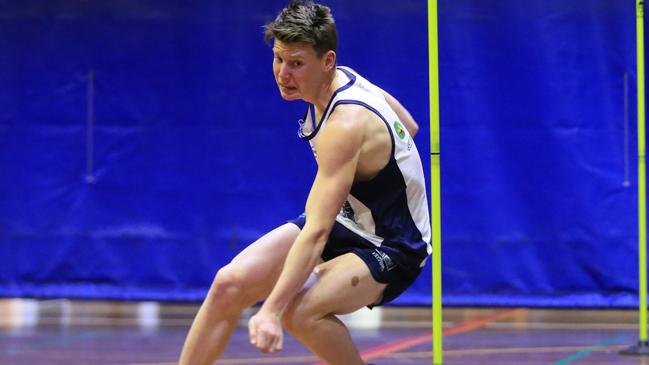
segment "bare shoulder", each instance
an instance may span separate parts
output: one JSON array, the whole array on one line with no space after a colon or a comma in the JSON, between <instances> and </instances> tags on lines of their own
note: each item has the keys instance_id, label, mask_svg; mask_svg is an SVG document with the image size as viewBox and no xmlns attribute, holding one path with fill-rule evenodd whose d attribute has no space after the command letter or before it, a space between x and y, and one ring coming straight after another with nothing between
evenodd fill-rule
<instances>
[{"instance_id":1,"label":"bare shoulder","mask_svg":"<svg viewBox=\"0 0 649 365\"><path fill-rule=\"evenodd\" d=\"M334 161L334 165L340 164L342 159L344 160L358 154L364 142L366 134L369 116L366 109L358 105L344 104L336 107L329 117L326 126L322 129L320 137L318 141L318 162L320 166L325 163Z\"/></svg>"},{"instance_id":2,"label":"bare shoulder","mask_svg":"<svg viewBox=\"0 0 649 365\"><path fill-rule=\"evenodd\" d=\"M392 148L391 138L388 127L380 117L372 111L361 105L351 104L343 104L336 108L329 119L323 135L323 141L326 137L328 148L328 152L336 155L347 156L355 155L355 166L354 179L359 181L371 179L387 165Z\"/></svg>"},{"instance_id":3,"label":"bare shoulder","mask_svg":"<svg viewBox=\"0 0 649 365\"><path fill-rule=\"evenodd\" d=\"M357 132L361 129L365 129L374 119L379 117L362 105L352 104L342 104L337 106L331 114L329 118L328 124L339 126L343 128L348 128Z\"/></svg>"}]
</instances>

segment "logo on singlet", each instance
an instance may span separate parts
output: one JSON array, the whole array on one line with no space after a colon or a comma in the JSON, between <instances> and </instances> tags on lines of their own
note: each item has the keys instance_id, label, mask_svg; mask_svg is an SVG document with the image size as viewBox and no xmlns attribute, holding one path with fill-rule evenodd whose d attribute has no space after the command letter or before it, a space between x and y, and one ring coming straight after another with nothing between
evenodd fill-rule
<instances>
[{"instance_id":1,"label":"logo on singlet","mask_svg":"<svg viewBox=\"0 0 649 365\"><path fill-rule=\"evenodd\" d=\"M355 222L355 213L351 205L348 201L345 201L345 202L341 208L340 214L344 217L349 219Z\"/></svg>"},{"instance_id":2,"label":"logo on singlet","mask_svg":"<svg viewBox=\"0 0 649 365\"><path fill-rule=\"evenodd\" d=\"M404 128L402 124L398 121L394 121L393 125L396 132L399 138L402 140L406 137L406 133Z\"/></svg>"}]
</instances>

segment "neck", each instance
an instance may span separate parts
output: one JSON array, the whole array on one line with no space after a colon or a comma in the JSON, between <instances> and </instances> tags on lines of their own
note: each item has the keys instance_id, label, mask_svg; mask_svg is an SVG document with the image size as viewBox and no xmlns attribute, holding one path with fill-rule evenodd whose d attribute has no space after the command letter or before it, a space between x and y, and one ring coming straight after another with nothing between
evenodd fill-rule
<instances>
[{"instance_id":1,"label":"neck","mask_svg":"<svg viewBox=\"0 0 649 365\"><path fill-rule=\"evenodd\" d=\"M323 85L313 103L316 108L321 111L324 111L332 96L335 91L341 86L342 81L336 68L334 68L331 73L326 76Z\"/></svg>"}]
</instances>

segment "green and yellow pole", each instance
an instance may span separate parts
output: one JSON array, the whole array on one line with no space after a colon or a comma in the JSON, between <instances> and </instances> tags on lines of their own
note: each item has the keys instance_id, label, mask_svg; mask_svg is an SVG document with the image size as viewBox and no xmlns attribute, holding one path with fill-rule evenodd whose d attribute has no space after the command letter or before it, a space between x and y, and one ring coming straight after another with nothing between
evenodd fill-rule
<instances>
[{"instance_id":1,"label":"green and yellow pole","mask_svg":"<svg viewBox=\"0 0 649 365\"><path fill-rule=\"evenodd\" d=\"M429 89L430 118L431 184L432 250L432 307L433 361L434 365L441 365L443 361L442 334L442 318L441 243L441 209L440 176L440 149L439 126L439 90L438 67L438 34L437 11L437 0L428 0L428 11Z\"/></svg>"},{"instance_id":2,"label":"green and yellow pole","mask_svg":"<svg viewBox=\"0 0 649 365\"><path fill-rule=\"evenodd\" d=\"M649 344L647 334L647 259L646 236L646 186L645 141L645 93L644 70L644 21L643 0L636 0L636 44L637 66L637 122L638 144L638 206L639 248L638 252L639 258L639 343L620 352L626 355L649 355Z\"/></svg>"},{"instance_id":3,"label":"green and yellow pole","mask_svg":"<svg viewBox=\"0 0 649 365\"><path fill-rule=\"evenodd\" d=\"M639 276L640 316L640 340L646 342L647 340L647 281L646 258L646 189L645 136L645 100L644 69L644 35L643 4L642 0L637 0L636 13L636 36L637 70L637 109L638 115L637 119L638 127L638 173L639 223L639 264L640 272Z\"/></svg>"}]
</instances>

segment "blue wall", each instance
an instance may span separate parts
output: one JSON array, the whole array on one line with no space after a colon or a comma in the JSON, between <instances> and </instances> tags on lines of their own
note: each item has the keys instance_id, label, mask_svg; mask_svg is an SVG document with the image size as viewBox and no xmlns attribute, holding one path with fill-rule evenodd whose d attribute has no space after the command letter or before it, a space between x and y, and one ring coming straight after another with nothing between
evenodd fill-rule
<instances>
[{"instance_id":1,"label":"blue wall","mask_svg":"<svg viewBox=\"0 0 649 365\"><path fill-rule=\"evenodd\" d=\"M633 1L501 1L495 2L467 1L441 1L441 88L443 195L445 247L444 267L447 304L574 306L625 306L633 304L637 283L637 220L635 82L635 5ZM625 137L624 74L628 73L629 116Z\"/></svg>"},{"instance_id":2,"label":"blue wall","mask_svg":"<svg viewBox=\"0 0 649 365\"><path fill-rule=\"evenodd\" d=\"M316 167L308 147L295 136L304 105L300 102L287 103L278 96L271 72L272 53L263 40L261 26L281 9L285 1L150 1L84 2L5 1L0 11L0 296L181 300L201 300L216 270L262 233L301 213ZM439 0L444 302L450 305L635 306L637 252L634 1L518 0ZM340 31L339 63L351 66L401 100L423 127L415 139L427 167L429 158L426 1L329 0ZM430 266L397 304L430 304ZM88 88L91 71L94 89L93 154L87 152ZM624 73L628 73L630 106L625 128ZM93 181L86 179L90 162Z\"/></svg>"}]
</instances>

